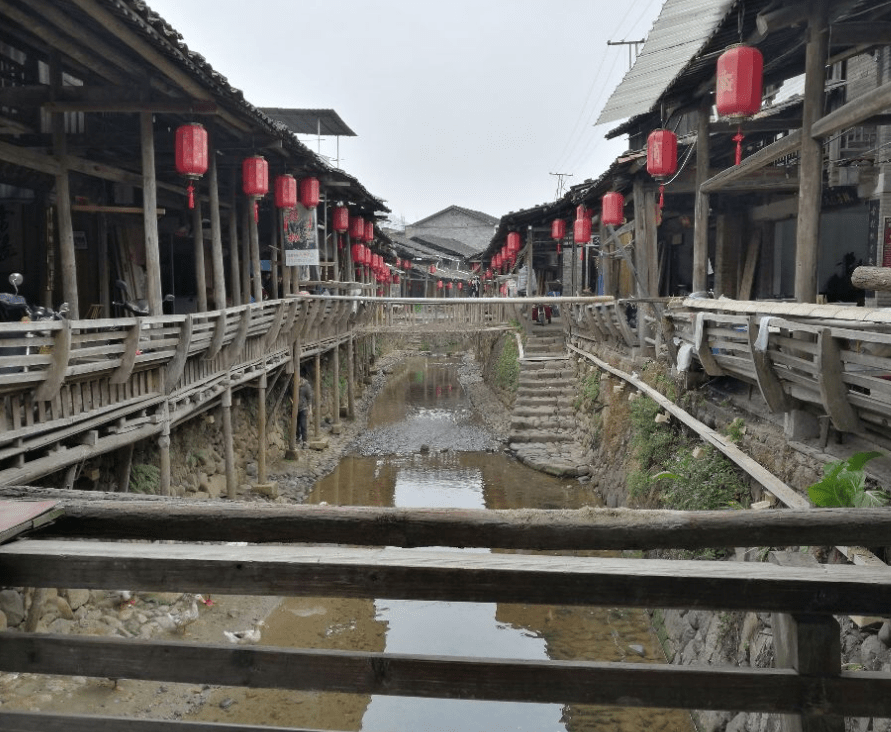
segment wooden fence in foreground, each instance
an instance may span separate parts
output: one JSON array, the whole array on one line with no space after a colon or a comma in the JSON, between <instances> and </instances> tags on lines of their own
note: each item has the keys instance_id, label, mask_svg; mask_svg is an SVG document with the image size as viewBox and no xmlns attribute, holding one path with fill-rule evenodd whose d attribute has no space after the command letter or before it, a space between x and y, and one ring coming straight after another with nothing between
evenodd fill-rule
<instances>
[{"instance_id":1,"label":"wooden fence in foreground","mask_svg":"<svg viewBox=\"0 0 891 732\"><path fill-rule=\"evenodd\" d=\"M336 508L316 506L248 506L218 502L193 505L167 501L67 501L57 523L0 547L0 574L9 585L253 595L316 596L752 611L778 613L788 625L792 651L787 668L708 667L577 661L534 661L221 645L116 638L15 633L0 633L0 671L91 676L252 687L428 697L760 712L801 715L802 729L842 730L844 716L891 716L891 673L841 670L839 627L832 614L883 614L891 605L891 573L888 569L837 565L791 566L754 562L679 561L581 556L578 551L618 547L791 546L845 542L885 543L891 532L891 509L818 509L763 512L682 512L585 509L575 511ZM0 711L0 727L6 730L137 730L202 732L269 728ZM423 547L482 547L520 551L467 554ZM223 543L244 540L246 547Z\"/></svg>"}]
</instances>

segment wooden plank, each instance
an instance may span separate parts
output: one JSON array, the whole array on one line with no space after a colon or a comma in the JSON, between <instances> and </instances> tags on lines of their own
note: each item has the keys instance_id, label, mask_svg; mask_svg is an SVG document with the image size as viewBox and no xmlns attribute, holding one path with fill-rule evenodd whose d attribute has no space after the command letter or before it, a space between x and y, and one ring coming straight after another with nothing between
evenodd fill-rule
<instances>
[{"instance_id":1,"label":"wooden plank","mask_svg":"<svg viewBox=\"0 0 891 732\"><path fill-rule=\"evenodd\" d=\"M891 673L845 673L835 677L800 675L789 669L763 669L574 661L509 660L351 651L229 646L175 642L146 642L111 638L3 633L0 669L7 671L153 680L183 683L439 698L444 697L500 701L649 707L830 714L843 711L852 717L887 714L887 699L891 691Z\"/></svg>"},{"instance_id":2,"label":"wooden plank","mask_svg":"<svg viewBox=\"0 0 891 732\"><path fill-rule=\"evenodd\" d=\"M141 719L94 715L75 715L45 714L33 712L10 712L0 712L0 727L7 732L119 732L124 729L128 732L322 732L303 728L216 723L186 722L174 720Z\"/></svg>"},{"instance_id":3,"label":"wooden plank","mask_svg":"<svg viewBox=\"0 0 891 732\"><path fill-rule=\"evenodd\" d=\"M37 502L29 501L0 501L0 542L4 542L18 535L46 524L58 518L62 513L62 509L58 507L56 501L49 500Z\"/></svg>"},{"instance_id":4,"label":"wooden plank","mask_svg":"<svg viewBox=\"0 0 891 732\"><path fill-rule=\"evenodd\" d=\"M780 381L775 374L768 350L761 351L755 347L759 327L754 316L750 316L748 326L748 334L749 350L759 390L769 409L773 412L786 412L789 408L789 401Z\"/></svg>"},{"instance_id":5,"label":"wooden plank","mask_svg":"<svg viewBox=\"0 0 891 732\"><path fill-rule=\"evenodd\" d=\"M738 165L727 168L700 185L700 194L709 194L721 190L727 183L744 178L748 174L774 162L774 161L797 151L801 144L801 130L795 130L788 135L770 144L744 159Z\"/></svg>"},{"instance_id":6,"label":"wooden plank","mask_svg":"<svg viewBox=\"0 0 891 732\"><path fill-rule=\"evenodd\" d=\"M114 494L95 491L79 493L77 499L64 490L0 487L0 497L56 500L66 514L40 532L40 537L196 541L297 542L416 547L433 546L576 550L609 549L690 548L751 545L774 546L816 545L830 535L839 542L881 544L891 533L891 509L792 509L768 512L747 510L686 512L666 510L599 509L560 510L526 509L500 510L464 509L428 509L234 504L224 500L193 503L139 497L122 505Z\"/></svg>"},{"instance_id":7,"label":"wooden plank","mask_svg":"<svg viewBox=\"0 0 891 732\"><path fill-rule=\"evenodd\" d=\"M858 415L847 398L847 388L843 380L843 371L840 349L829 328L825 328L819 333L818 340L817 376L822 403L837 430L845 432L862 432L863 428Z\"/></svg>"},{"instance_id":8,"label":"wooden plank","mask_svg":"<svg viewBox=\"0 0 891 732\"><path fill-rule=\"evenodd\" d=\"M44 380L36 390L35 397L38 401L48 401L52 399L58 394L65 377L69 359L71 354L71 341L72 335L71 322L66 319L61 321L61 326L55 332L51 349L52 362Z\"/></svg>"},{"instance_id":9,"label":"wooden plank","mask_svg":"<svg viewBox=\"0 0 891 732\"><path fill-rule=\"evenodd\" d=\"M223 545L49 540L21 540L0 547L0 574L10 586L105 588L125 587L145 591L192 591L205 593L405 599L637 607L667 607L809 613L884 614L891 603L891 574L884 568L820 565L818 571L756 563L654 560L520 554L491 554L409 549L253 545L233 547Z\"/></svg>"},{"instance_id":10,"label":"wooden plank","mask_svg":"<svg viewBox=\"0 0 891 732\"><path fill-rule=\"evenodd\" d=\"M182 376L188 356L193 330L193 316L188 314L179 331L178 338L179 338L173 358L167 364L164 370L164 381L163 390L165 394L170 394Z\"/></svg>"},{"instance_id":11,"label":"wooden plank","mask_svg":"<svg viewBox=\"0 0 891 732\"><path fill-rule=\"evenodd\" d=\"M706 373L711 376L719 376L724 374L723 369L719 366L712 353L710 347L705 331L705 313L697 313L696 317L695 326L694 341L693 345L701 364Z\"/></svg>"}]
</instances>

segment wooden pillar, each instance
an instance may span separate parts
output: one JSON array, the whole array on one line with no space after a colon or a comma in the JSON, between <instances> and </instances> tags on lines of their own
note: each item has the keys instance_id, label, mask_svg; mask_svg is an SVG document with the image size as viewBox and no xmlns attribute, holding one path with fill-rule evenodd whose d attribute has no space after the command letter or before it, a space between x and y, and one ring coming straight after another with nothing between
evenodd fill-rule
<instances>
[{"instance_id":1,"label":"wooden pillar","mask_svg":"<svg viewBox=\"0 0 891 732\"><path fill-rule=\"evenodd\" d=\"M216 155L211 148L208 179L210 210L211 246L212 258L213 284L213 299L214 309L221 310L226 308L226 293L224 264L221 229L218 176Z\"/></svg>"},{"instance_id":2,"label":"wooden pillar","mask_svg":"<svg viewBox=\"0 0 891 732\"><path fill-rule=\"evenodd\" d=\"M165 420L162 434L158 439L159 454L160 460L160 495L165 496L169 496L171 492L171 464L170 447L171 443L169 431L169 423L165 415Z\"/></svg>"},{"instance_id":3,"label":"wooden pillar","mask_svg":"<svg viewBox=\"0 0 891 732\"><path fill-rule=\"evenodd\" d=\"M340 408L340 359L339 344L335 343L332 354L333 360L332 364L333 386L332 390L333 402L333 407L332 428L337 435L341 430Z\"/></svg>"},{"instance_id":4,"label":"wooden pillar","mask_svg":"<svg viewBox=\"0 0 891 732\"><path fill-rule=\"evenodd\" d=\"M117 492L129 492L129 487L130 475L135 445L132 443L120 448L116 451L114 463L115 467L115 476Z\"/></svg>"},{"instance_id":5,"label":"wooden pillar","mask_svg":"<svg viewBox=\"0 0 891 732\"><path fill-rule=\"evenodd\" d=\"M157 186L155 168L153 117L152 112L141 112L140 118L143 188L143 214L146 270L147 296L150 315L162 315L162 293L158 228L157 223Z\"/></svg>"},{"instance_id":6,"label":"wooden pillar","mask_svg":"<svg viewBox=\"0 0 891 732\"><path fill-rule=\"evenodd\" d=\"M257 427L258 443L258 482L264 485L267 481L266 452L267 439L266 428L267 411L266 407L267 375L265 371L260 376L258 392L258 423Z\"/></svg>"},{"instance_id":7,"label":"wooden pillar","mask_svg":"<svg viewBox=\"0 0 891 732\"><path fill-rule=\"evenodd\" d=\"M101 316L105 318L110 317L111 313L111 300L109 284L111 278L109 252L109 238L107 217L105 213L98 213L98 231L99 247L98 251L100 284L100 303L102 307Z\"/></svg>"},{"instance_id":8,"label":"wooden pillar","mask_svg":"<svg viewBox=\"0 0 891 732\"><path fill-rule=\"evenodd\" d=\"M282 254L280 264L282 275L282 289L281 296L286 297L292 293L290 268L286 264L286 260L284 234L284 212L277 209L277 214L275 220L276 232L277 230L276 238Z\"/></svg>"},{"instance_id":9,"label":"wooden pillar","mask_svg":"<svg viewBox=\"0 0 891 732\"><path fill-rule=\"evenodd\" d=\"M251 263L250 228L249 220L253 215L253 209L248 198L241 198L242 205L241 228L241 277L242 303L249 303L251 298L251 284L250 277Z\"/></svg>"},{"instance_id":10,"label":"wooden pillar","mask_svg":"<svg viewBox=\"0 0 891 732\"><path fill-rule=\"evenodd\" d=\"M227 380L223 391L221 403L225 467L227 490L227 497L231 500L235 500L237 487L231 410L232 406L232 396L231 383Z\"/></svg>"},{"instance_id":11,"label":"wooden pillar","mask_svg":"<svg viewBox=\"0 0 891 732\"><path fill-rule=\"evenodd\" d=\"M810 4L805 63L805 82L802 118L802 130L799 173L800 177L796 239L795 297L798 302L815 303L817 293L817 255L819 240L823 168L822 139L812 137L811 127L823 115L825 72L828 43L827 14L827 0L815 0Z\"/></svg>"},{"instance_id":12,"label":"wooden pillar","mask_svg":"<svg viewBox=\"0 0 891 732\"><path fill-rule=\"evenodd\" d=\"M314 375L313 406L313 426L314 436L317 440L321 434L321 355L319 351L315 354L314 365L315 372Z\"/></svg>"},{"instance_id":13,"label":"wooden pillar","mask_svg":"<svg viewBox=\"0 0 891 732\"><path fill-rule=\"evenodd\" d=\"M252 285L251 291L255 302L259 303L262 302L262 285L258 228L255 212L258 204L253 198L248 198L248 223Z\"/></svg>"},{"instance_id":14,"label":"wooden pillar","mask_svg":"<svg viewBox=\"0 0 891 732\"><path fill-rule=\"evenodd\" d=\"M714 269L715 273L714 288L716 297L724 296L735 299L738 292L737 288L740 276L740 257L742 242L742 234L741 230L743 223L741 212L737 210L731 210L718 215L716 221L716 240Z\"/></svg>"},{"instance_id":15,"label":"wooden pillar","mask_svg":"<svg viewBox=\"0 0 891 732\"><path fill-rule=\"evenodd\" d=\"M270 296L272 300L277 300L280 296L278 284L278 280L280 269L280 261L279 252L282 251L278 223L280 220L280 211L276 206L272 206L270 219L271 231L271 261Z\"/></svg>"},{"instance_id":16,"label":"wooden pillar","mask_svg":"<svg viewBox=\"0 0 891 732\"><path fill-rule=\"evenodd\" d=\"M288 442L288 449L286 455L287 459L296 460L298 455L296 432L298 419L299 391L301 375L300 372L300 343L298 339L293 345L292 356L293 367L292 384L292 405L290 423L290 432Z\"/></svg>"},{"instance_id":17,"label":"wooden pillar","mask_svg":"<svg viewBox=\"0 0 891 732\"><path fill-rule=\"evenodd\" d=\"M243 302L242 293L242 283L240 257L240 250L239 246L236 183L236 178L233 167L232 184L232 193L230 201L229 222L230 277L232 305L238 305Z\"/></svg>"},{"instance_id":18,"label":"wooden pillar","mask_svg":"<svg viewBox=\"0 0 891 732\"><path fill-rule=\"evenodd\" d=\"M348 409L348 416L351 420L355 418L355 349L354 338L351 333L348 343L347 363L347 387Z\"/></svg>"},{"instance_id":19,"label":"wooden pillar","mask_svg":"<svg viewBox=\"0 0 891 732\"><path fill-rule=\"evenodd\" d=\"M795 615L775 613L772 618L776 668L793 668L799 675L824 677L841 675L841 649L839 624L832 615ZM843 732L845 728L844 717L820 715L779 715L783 732ZM803 553L771 551L769 555L770 562L781 566L812 567L816 573L820 566L814 557Z\"/></svg>"},{"instance_id":20,"label":"wooden pillar","mask_svg":"<svg viewBox=\"0 0 891 732\"><path fill-rule=\"evenodd\" d=\"M53 113L51 118L54 155L60 163L60 171L55 177L56 204L58 221L58 237L60 257L63 300L69 303L69 317L76 320L80 315L77 276L76 257L71 210L71 197L67 158L67 142L64 113ZM60 89L62 84L60 59L57 52L53 52L50 58L51 80L53 89Z\"/></svg>"},{"instance_id":21,"label":"wooden pillar","mask_svg":"<svg viewBox=\"0 0 891 732\"><path fill-rule=\"evenodd\" d=\"M206 274L201 201L196 197L192 214L192 225L197 301L197 311L201 313L207 312Z\"/></svg>"},{"instance_id":22,"label":"wooden pillar","mask_svg":"<svg viewBox=\"0 0 891 732\"><path fill-rule=\"evenodd\" d=\"M526 245L526 257L527 279L527 288L526 286L527 297L533 297L538 294L533 289L533 233L531 227L527 228ZM531 316L531 308L530 310L530 318Z\"/></svg>"},{"instance_id":23,"label":"wooden pillar","mask_svg":"<svg viewBox=\"0 0 891 732\"><path fill-rule=\"evenodd\" d=\"M709 177L709 158L710 154L709 135L710 97L706 96L699 109L696 145L696 163L693 252L692 292L702 292L708 289L707 273L709 218L709 194L701 192L701 186Z\"/></svg>"}]
</instances>

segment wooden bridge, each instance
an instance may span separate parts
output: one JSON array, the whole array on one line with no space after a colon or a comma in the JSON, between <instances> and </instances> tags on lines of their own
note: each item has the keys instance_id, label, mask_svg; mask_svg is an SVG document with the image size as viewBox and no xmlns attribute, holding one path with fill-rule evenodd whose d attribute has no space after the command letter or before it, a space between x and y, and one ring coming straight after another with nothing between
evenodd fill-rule
<instances>
[{"instance_id":1,"label":"wooden bridge","mask_svg":"<svg viewBox=\"0 0 891 732\"><path fill-rule=\"evenodd\" d=\"M676 547L816 545L829 541L886 542L891 528L891 509L681 512L586 509L576 511L338 508L315 506L250 506L217 501L195 504L165 500L99 501L65 499L56 522L0 547L0 573L11 585L291 596L317 596L771 612L775 630L785 623L787 644L777 643L777 668L664 665L573 660L537 661L204 644L170 641L5 632L0 635L0 671L104 677L263 688L507 701L745 711L797 715L801 730L844 730L842 716L890 716L891 679L890 673L841 670L839 628L833 613L881 614L891 605L891 575L886 568L817 565L801 567L779 552L774 563L652 560L590 555L596 549ZM135 730L199 732L276 728L0 711L0 727L17 732ZM455 553L430 546L499 548L498 553Z\"/></svg>"},{"instance_id":2,"label":"wooden bridge","mask_svg":"<svg viewBox=\"0 0 891 732\"><path fill-rule=\"evenodd\" d=\"M141 439L154 438L165 451L171 430L212 407L231 405L232 391L250 385L265 389L269 380L293 373L296 362L330 352L338 364L341 346L346 346L350 400L356 366L354 340L382 333L472 332L529 327L531 307L542 301L560 305L568 345L587 347L594 344L634 354L663 353L682 368L700 367L709 375L729 375L757 388L770 410L810 409L839 431L861 434L888 446L891 404L891 311L848 307L721 300L687 299L635 305L610 298L500 298L426 299L299 296L202 313L138 318L0 323L0 485L21 485L79 463L92 454L129 448ZM637 322L628 319L634 308Z\"/></svg>"}]
</instances>

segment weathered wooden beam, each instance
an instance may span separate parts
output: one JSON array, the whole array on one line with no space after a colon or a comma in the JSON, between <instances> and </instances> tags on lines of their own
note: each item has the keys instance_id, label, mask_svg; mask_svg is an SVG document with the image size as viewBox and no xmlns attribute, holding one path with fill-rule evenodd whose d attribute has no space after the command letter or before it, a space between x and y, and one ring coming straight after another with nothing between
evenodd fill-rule
<instances>
[{"instance_id":1,"label":"weathered wooden beam","mask_svg":"<svg viewBox=\"0 0 891 732\"><path fill-rule=\"evenodd\" d=\"M187 360L192 338L193 328L193 315L189 314L186 318L181 327L179 332L177 344L174 356L167 364L164 370L164 384L163 388L165 394L170 394L181 377L184 371Z\"/></svg>"},{"instance_id":2,"label":"weathered wooden beam","mask_svg":"<svg viewBox=\"0 0 891 732\"><path fill-rule=\"evenodd\" d=\"M28 540L0 546L0 573L11 586L111 589L123 587L145 591L366 598L383 596L391 599L639 607L655 607L772 612L882 615L891 603L891 575L886 568L822 565L815 570L756 563L632 559L524 554L484 554L438 550L266 545L178 544L53 540Z\"/></svg>"},{"instance_id":3,"label":"weathered wooden beam","mask_svg":"<svg viewBox=\"0 0 891 732\"><path fill-rule=\"evenodd\" d=\"M39 537L192 541L302 542L414 547L433 546L579 550L608 549L693 548L752 545L769 546L820 545L828 534L839 542L881 544L891 532L891 509L793 509L770 511L708 511L686 512L666 510L589 509L552 511L540 509L491 510L471 509L420 509L234 504L227 501L205 501L195 504L151 498L129 501L123 506L113 494L80 491L75 499L68 492L34 488L0 488L0 496L7 498L53 499L65 513L40 531Z\"/></svg>"},{"instance_id":4,"label":"weathered wooden beam","mask_svg":"<svg viewBox=\"0 0 891 732\"><path fill-rule=\"evenodd\" d=\"M864 45L870 46L877 45L881 46L891 44L891 23L871 21L848 21L832 24L828 42L833 46Z\"/></svg>"},{"instance_id":5,"label":"weathered wooden beam","mask_svg":"<svg viewBox=\"0 0 891 732\"><path fill-rule=\"evenodd\" d=\"M72 336L71 321L64 319L59 323L60 327L55 331L51 350L52 362L43 381L36 390L34 396L34 401L49 401L56 398L64 381L71 352Z\"/></svg>"},{"instance_id":6,"label":"weathered wooden beam","mask_svg":"<svg viewBox=\"0 0 891 732\"><path fill-rule=\"evenodd\" d=\"M836 677L798 674L792 670L577 661L511 660L332 650L255 647L227 647L177 642L145 642L86 636L48 636L3 632L0 667L5 671L137 679L212 685L323 691L360 694L473 699L499 701L706 709L871 716L887 712L886 699L891 690L891 673L843 673Z\"/></svg>"},{"instance_id":7,"label":"weathered wooden beam","mask_svg":"<svg viewBox=\"0 0 891 732\"><path fill-rule=\"evenodd\" d=\"M847 386L843 380L843 369L840 349L837 341L832 335L831 328L823 328L818 332L817 355L817 370L821 401L834 426L840 431L857 433L863 430L861 422L847 395Z\"/></svg>"},{"instance_id":8,"label":"weathered wooden beam","mask_svg":"<svg viewBox=\"0 0 891 732\"><path fill-rule=\"evenodd\" d=\"M747 329L750 353L758 387L761 394L771 411L775 413L787 412L790 407L790 402L774 370L772 362L767 351L756 348L756 341L758 336L759 326L756 316L749 315Z\"/></svg>"},{"instance_id":9,"label":"weathered wooden beam","mask_svg":"<svg viewBox=\"0 0 891 732\"><path fill-rule=\"evenodd\" d=\"M693 345L701 364L706 373L711 376L719 376L724 374L723 370L717 362L712 353L709 344L706 332L705 323L705 318L703 313L697 313L695 320L694 341Z\"/></svg>"},{"instance_id":10,"label":"weathered wooden beam","mask_svg":"<svg viewBox=\"0 0 891 732\"><path fill-rule=\"evenodd\" d=\"M97 715L81 715L47 714L36 712L9 712L0 712L0 728L12 732L118 732L124 728L129 732L314 732L303 728L271 726L261 725L229 724L214 722L187 722L176 720L139 719Z\"/></svg>"},{"instance_id":11,"label":"weathered wooden beam","mask_svg":"<svg viewBox=\"0 0 891 732\"><path fill-rule=\"evenodd\" d=\"M135 318L127 330L127 334L123 342L124 347L124 351L121 355L121 363L109 377L109 383L114 384L124 384L130 377L134 368L141 335L142 325L142 318Z\"/></svg>"},{"instance_id":12,"label":"weathered wooden beam","mask_svg":"<svg viewBox=\"0 0 891 732\"><path fill-rule=\"evenodd\" d=\"M884 113L891 105L891 82L887 82L882 85L859 96L819 119L811 127L811 136L820 139L830 136L841 130L858 125L874 115Z\"/></svg>"},{"instance_id":13,"label":"weathered wooden beam","mask_svg":"<svg viewBox=\"0 0 891 732\"><path fill-rule=\"evenodd\" d=\"M704 182L700 187L700 193L713 193L722 189L726 184L743 178L752 172L772 163L776 160L797 151L801 145L801 130L797 130L770 144L742 160L740 164L728 168Z\"/></svg>"},{"instance_id":14,"label":"weathered wooden beam","mask_svg":"<svg viewBox=\"0 0 891 732\"><path fill-rule=\"evenodd\" d=\"M51 101L43 104L44 109L51 112L115 113L139 113L143 112L191 115L213 115L219 113L219 108L215 102L203 100L170 100L166 101L150 101L146 102L130 101L108 101L102 102L80 101Z\"/></svg>"}]
</instances>

